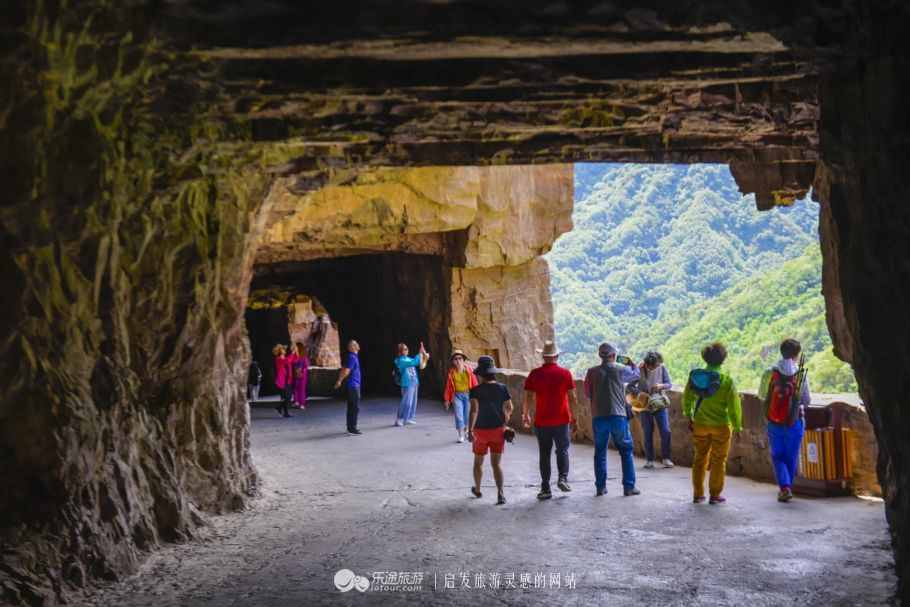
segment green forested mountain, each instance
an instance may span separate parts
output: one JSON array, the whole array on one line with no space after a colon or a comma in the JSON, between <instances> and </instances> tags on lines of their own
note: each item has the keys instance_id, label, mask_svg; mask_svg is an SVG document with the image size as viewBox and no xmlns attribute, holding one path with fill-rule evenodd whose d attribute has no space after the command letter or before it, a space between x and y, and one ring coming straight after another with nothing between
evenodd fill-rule
<instances>
[{"instance_id":1,"label":"green forested mountain","mask_svg":"<svg viewBox=\"0 0 910 607\"><path fill-rule=\"evenodd\" d=\"M557 337L564 352L563 363L578 372L596 362L595 346L606 338L637 359L650 347L662 351L677 384L684 381L686 373L698 360L698 351L704 342L721 338L731 351L728 365L744 390L756 387L761 370L776 359L776 343L789 334L802 341L812 368L813 390L826 392L855 390L851 369L833 357L824 319L824 304L820 291L821 261L817 241L817 207L811 201L800 201L792 207L758 213L750 196L743 199L727 167L722 165L576 165L575 229L558 240L550 256Z\"/></svg>"}]
</instances>

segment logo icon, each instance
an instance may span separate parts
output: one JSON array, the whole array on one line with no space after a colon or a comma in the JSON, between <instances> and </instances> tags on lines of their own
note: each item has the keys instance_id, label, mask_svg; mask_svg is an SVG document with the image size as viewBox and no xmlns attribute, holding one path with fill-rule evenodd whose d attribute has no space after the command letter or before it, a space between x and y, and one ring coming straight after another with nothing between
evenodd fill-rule
<instances>
[{"instance_id":1,"label":"logo icon","mask_svg":"<svg viewBox=\"0 0 910 607\"><path fill-rule=\"evenodd\" d=\"M370 580L366 577L357 575L352 571L348 569L340 569L334 576L334 583L337 589L342 592L347 592L353 589L363 592L367 591L370 587Z\"/></svg>"}]
</instances>

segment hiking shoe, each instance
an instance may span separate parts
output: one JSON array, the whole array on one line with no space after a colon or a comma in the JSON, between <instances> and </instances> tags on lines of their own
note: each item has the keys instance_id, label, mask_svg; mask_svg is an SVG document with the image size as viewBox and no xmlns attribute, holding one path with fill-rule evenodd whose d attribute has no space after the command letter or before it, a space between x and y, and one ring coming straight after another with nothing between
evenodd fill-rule
<instances>
[{"instance_id":1,"label":"hiking shoe","mask_svg":"<svg viewBox=\"0 0 910 607\"><path fill-rule=\"evenodd\" d=\"M645 463L644 468L647 469L653 469L654 467L654 462L650 460L649 460Z\"/></svg>"},{"instance_id":2,"label":"hiking shoe","mask_svg":"<svg viewBox=\"0 0 910 607\"><path fill-rule=\"evenodd\" d=\"M672 468L676 465L669 459L664 459L663 462L663 467L666 469Z\"/></svg>"},{"instance_id":3,"label":"hiking shoe","mask_svg":"<svg viewBox=\"0 0 910 607\"><path fill-rule=\"evenodd\" d=\"M564 492L571 492L571 487L565 478L560 478L557 483L557 487Z\"/></svg>"},{"instance_id":4,"label":"hiking shoe","mask_svg":"<svg viewBox=\"0 0 910 607\"><path fill-rule=\"evenodd\" d=\"M712 496L709 500L709 504L713 505L717 505L726 503L726 498L722 496Z\"/></svg>"},{"instance_id":5,"label":"hiking shoe","mask_svg":"<svg viewBox=\"0 0 910 607\"><path fill-rule=\"evenodd\" d=\"M630 487L632 488L625 488L624 491L624 496L633 496L641 494L640 490L635 487Z\"/></svg>"},{"instance_id":6,"label":"hiking shoe","mask_svg":"<svg viewBox=\"0 0 910 607\"><path fill-rule=\"evenodd\" d=\"M399 427L403 426L404 424L404 422L400 419L398 419L394 424L394 426Z\"/></svg>"},{"instance_id":7,"label":"hiking shoe","mask_svg":"<svg viewBox=\"0 0 910 607\"><path fill-rule=\"evenodd\" d=\"M598 497L604 496L607 492L606 489L597 488L596 491L595 496Z\"/></svg>"},{"instance_id":8,"label":"hiking shoe","mask_svg":"<svg viewBox=\"0 0 910 607\"><path fill-rule=\"evenodd\" d=\"M499 493L497 499L496 505L502 505L506 503L506 500L503 493Z\"/></svg>"},{"instance_id":9,"label":"hiking shoe","mask_svg":"<svg viewBox=\"0 0 910 607\"><path fill-rule=\"evenodd\" d=\"M788 487L779 491L778 496L778 502L789 502L793 497L792 491Z\"/></svg>"},{"instance_id":10,"label":"hiking shoe","mask_svg":"<svg viewBox=\"0 0 910 607\"><path fill-rule=\"evenodd\" d=\"M475 487L473 485L470 490L473 495L477 498L481 498L482 496L482 492Z\"/></svg>"},{"instance_id":11,"label":"hiking shoe","mask_svg":"<svg viewBox=\"0 0 910 607\"><path fill-rule=\"evenodd\" d=\"M705 502L706 498L703 496L697 496L693 498L693 503L697 504L701 504Z\"/></svg>"},{"instance_id":12,"label":"hiking shoe","mask_svg":"<svg viewBox=\"0 0 910 607\"><path fill-rule=\"evenodd\" d=\"M543 487L537 495L537 499L542 500L550 499L553 496L549 487Z\"/></svg>"},{"instance_id":13,"label":"hiking shoe","mask_svg":"<svg viewBox=\"0 0 910 607\"><path fill-rule=\"evenodd\" d=\"M351 429L353 430L348 430L348 434L351 435L360 435L364 434L358 429Z\"/></svg>"}]
</instances>

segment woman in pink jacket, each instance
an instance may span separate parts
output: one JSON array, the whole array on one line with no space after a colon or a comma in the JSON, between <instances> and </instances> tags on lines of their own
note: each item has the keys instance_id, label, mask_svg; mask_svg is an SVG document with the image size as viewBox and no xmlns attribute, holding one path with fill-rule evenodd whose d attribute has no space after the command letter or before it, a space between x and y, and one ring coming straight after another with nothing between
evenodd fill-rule
<instances>
[{"instance_id":1,"label":"woman in pink jacket","mask_svg":"<svg viewBox=\"0 0 910 607\"><path fill-rule=\"evenodd\" d=\"M289 359L286 355L286 351L283 345L278 344L273 348L272 352L275 359L275 385L279 392L281 400L276 410L285 417L290 417L289 407L292 397L292 389L293 385L292 376L292 372Z\"/></svg>"},{"instance_id":2,"label":"woman in pink jacket","mask_svg":"<svg viewBox=\"0 0 910 607\"><path fill-rule=\"evenodd\" d=\"M306 409L308 371L309 363L305 345L301 342L295 342L293 353L290 358L293 378L293 399L299 409Z\"/></svg>"}]
</instances>

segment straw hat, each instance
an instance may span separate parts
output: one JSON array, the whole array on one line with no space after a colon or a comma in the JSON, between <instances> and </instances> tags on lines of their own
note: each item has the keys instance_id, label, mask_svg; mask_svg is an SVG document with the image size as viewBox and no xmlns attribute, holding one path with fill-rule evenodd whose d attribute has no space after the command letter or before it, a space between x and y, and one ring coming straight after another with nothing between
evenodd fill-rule
<instances>
[{"instance_id":1,"label":"straw hat","mask_svg":"<svg viewBox=\"0 0 910 607\"><path fill-rule=\"evenodd\" d=\"M464 352L460 349L454 349L450 357L450 362L453 361L456 356L460 356L466 361L470 360L469 359Z\"/></svg>"},{"instance_id":2,"label":"straw hat","mask_svg":"<svg viewBox=\"0 0 910 607\"><path fill-rule=\"evenodd\" d=\"M552 340L545 341L542 349L537 349L537 352L541 354L544 357L555 357L560 355L560 351L556 345Z\"/></svg>"}]
</instances>

